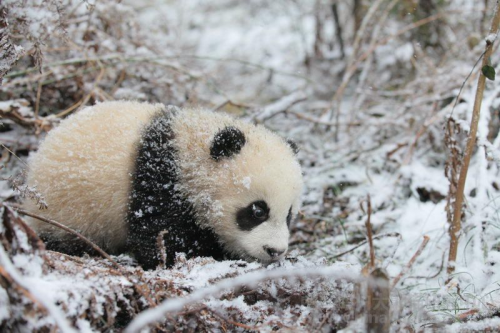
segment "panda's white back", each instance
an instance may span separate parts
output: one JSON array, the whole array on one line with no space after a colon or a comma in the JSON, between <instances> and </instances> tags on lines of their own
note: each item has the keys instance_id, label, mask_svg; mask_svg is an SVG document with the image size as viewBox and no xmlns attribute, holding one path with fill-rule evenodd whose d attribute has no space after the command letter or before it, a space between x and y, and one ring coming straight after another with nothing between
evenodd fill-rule
<instances>
[{"instance_id":1,"label":"panda's white back","mask_svg":"<svg viewBox=\"0 0 500 333\"><path fill-rule=\"evenodd\" d=\"M141 130L164 105L132 102L106 102L85 109L67 118L56 128L49 133L41 145L39 151L29 159L28 186L36 186L38 192L43 195L49 208L38 211L35 203L29 200L24 203L25 208L38 214L58 221L80 232L108 250L112 252L125 245L127 234L127 226L125 220L130 191L130 175L133 171L136 149L141 134ZM35 219L30 219L30 223L39 233L50 232L53 236L63 238L67 233Z\"/></svg>"}]
</instances>

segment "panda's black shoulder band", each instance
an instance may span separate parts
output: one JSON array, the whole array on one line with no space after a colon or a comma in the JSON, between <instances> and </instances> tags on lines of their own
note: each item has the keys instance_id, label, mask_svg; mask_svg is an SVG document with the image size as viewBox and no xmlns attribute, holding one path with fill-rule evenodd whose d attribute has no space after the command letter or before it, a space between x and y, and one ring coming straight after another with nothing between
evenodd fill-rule
<instances>
[{"instance_id":1,"label":"panda's black shoulder band","mask_svg":"<svg viewBox=\"0 0 500 333\"><path fill-rule=\"evenodd\" d=\"M228 158L233 156L239 153L245 144L246 140L245 136L242 131L232 126L228 126L218 132L214 137L211 146L210 150L210 154L213 159L218 161L222 158Z\"/></svg>"}]
</instances>

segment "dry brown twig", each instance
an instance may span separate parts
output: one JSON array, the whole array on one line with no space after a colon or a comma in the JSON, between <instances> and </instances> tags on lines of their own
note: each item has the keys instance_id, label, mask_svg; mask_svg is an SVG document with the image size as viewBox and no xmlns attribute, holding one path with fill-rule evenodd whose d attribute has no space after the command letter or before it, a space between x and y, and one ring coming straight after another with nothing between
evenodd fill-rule
<instances>
[{"instance_id":1,"label":"dry brown twig","mask_svg":"<svg viewBox=\"0 0 500 333\"><path fill-rule=\"evenodd\" d=\"M103 78L105 73L106 73L106 69L102 62L98 59L96 62L100 70L93 84L92 88L84 97L74 104L56 115L56 117L61 118L62 118L73 112L75 110L83 106L85 106L90 99L91 98L98 87L99 84Z\"/></svg>"},{"instance_id":2,"label":"dry brown twig","mask_svg":"<svg viewBox=\"0 0 500 333\"><path fill-rule=\"evenodd\" d=\"M44 117L43 118L36 116L32 115L32 111L29 107L29 101L22 99L17 99L19 100L14 100L4 103L0 109L0 119L8 119L23 127L35 129L36 133L38 134L43 131L49 131L53 126L56 120L52 118ZM25 115L26 112L29 115Z\"/></svg>"},{"instance_id":3,"label":"dry brown twig","mask_svg":"<svg viewBox=\"0 0 500 333\"><path fill-rule=\"evenodd\" d=\"M34 255L36 252L38 257L45 261L46 257L43 243L32 229L9 207L5 205L0 222L0 264L0 284L4 289L8 290L9 299L12 300L9 290L13 290L20 296L17 302L30 304L30 308L29 313L25 311L22 320L35 314L51 317L54 319L56 328L64 332L73 332L62 316L59 310L50 303L37 289L32 286L28 280L24 279L23 272L28 267L16 267L14 263L13 257L22 254Z\"/></svg>"},{"instance_id":4,"label":"dry brown twig","mask_svg":"<svg viewBox=\"0 0 500 333\"><path fill-rule=\"evenodd\" d=\"M280 113L284 113L288 111L294 105L303 101L307 99L307 94L301 90L296 91L291 93L264 107L257 111L257 112L253 117L254 122L258 123L262 123Z\"/></svg>"},{"instance_id":5,"label":"dry brown twig","mask_svg":"<svg viewBox=\"0 0 500 333\"><path fill-rule=\"evenodd\" d=\"M418 279L433 279L437 277L442 271L444 267L445 259L446 252L444 251L441 259L441 263L437 272L434 274L430 276L412 276L413 278Z\"/></svg>"},{"instance_id":6,"label":"dry brown twig","mask_svg":"<svg viewBox=\"0 0 500 333\"><path fill-rule=\"evenodd\" d=\"M203 309L209 312L210 312L217 317L221 319L234 326L242 328L246 330L253 331L259 331L261 330L261 326L253 326L245 325L245 324L234 321L221 314L217 311L213 309L206 307Z\"/></svg>"},{"instance_id":7,"label":"dry brown twig","mask_svg":"<svg viewBox=\"0 0 500 333\"><path fill-rule=\"evenodd\" d=\"M369 194L367 197L367 219L365 223L365 226L367 230L367 234L369 246L370 262L371 269L375 267L375 254L373 246L373 238L371 222L371 215L372 211L371 204L371 199Z\"/></svg>"},{"instance_id":8,"label":"dry brown twig","mask_svg":"<svg viewBox=\"0 0 500 333\"><path fill-rule=\"evenodd\" d=\"M332 120L334 112L336 111L335 122L339 122L341 100L350 81L359 67L377 48L386 44L393 39L409 31L444 17L462 11L456 10L452 11L442 12L417 21L404 27L395 33L375 43L366 51L354 61L348 64L340 85L332 98L330 107L325 110L324 114L329 111L330 111L329 119ZM338 135L338 124L335 127L335 136L337 141Z\"/></svg>"},{"instance_id":9,"label":"dry brown twig","mask_svg":"<svg viewBox=\"0 0 500 333\"><path fill-rule=\"evenodd\" d=\"M368 240L366 240L361 242L355 246L341 253L334 256L333 259L335 259L345 255L346 254L353 252L353 251L367 243L368 243ZM393 233L388 233L380 235L375 236L373 239L378 239L386 237L400 237L400 234L396 232L391 232Z\"/></svg>"},{"instance_id":10,"label":"dry brown twig","mask_svg":"<svg viewBox=\"0 0 500 333\"><path fill-rule=\"evenodd\" d=\"M427 235L424 235L424 239L420 246L416 252L405 267L395 279L394 279L392 284L391 289L394 288L403 276L406 275L413 265L416 260L420 255L427 245L430 239Z\"/></svg>"},{"instance_id":11,"label":"dry brown twig","mask_svg":"<svg viewBox=\"0 0 500 333\"><path fill-rule=\"evenodd\" d=\"M29 299L32 303L41 308L46 314L48 311L45 306L32 295L29 291L16 281L14 279L5 269L4 267L0 266L0 285L6 289L10 286L11 287L24 296Z\"/></svg>"},{"instance_id":12,"label":"dry brown twig","mask_svg":"<svg viewBox=\"0 0 500 333\"><path fill-rule=\"evenodd\" d=\"M41 216L30 212L23 209L12 207L5 205L4 206L8 207L13 208L20 214L34 218L59 228L77 237L91 247L95 251L110 262L120 273L126 277L130 274L108 254L97 245L84 236L77 232L58 222ZM133 285L135 290L146 299L151 307L156 305L151 296L150 297L150 292L146 285L139 285L131 281Z\"/></svg>"},{"instance_id":13,"label":"dry brown twig","mask_svg":"<svg viewBox=\"0 0 500 333\"><path fill-rule=\"evenodd\" d=\"M41 95L42 91L42 85L41 81L39 81L37 87L36 99L35 104L35 119L37 119L39 115L39 111Z\"/></svg>"},{"instance_id":14,"label":"dry brown twig","mask_svg":"<svg viewBox=\"0 0 500 333\"><path fill-rule=\"evenodd\" d=\"M68 227L58 222L44 217L25 210L20 208L14 208L20 214L31 217L49 224L57 227L75 236L83 241L99 254L106 259L110 261L110 263L118 269L123 268L103 250L97 245L84 236Z\"/></svg>"},{"instance_id":15,"label":"dry brown twig","mask_svg":"<svg viewBox=\"0 0 500 333\"><path fill-rule=\"evenodd\" d=\"M229 106L233 106L237 108L244 109L249 109L254 108L253 106L246 104L232 101L231 99L227 98L225 101L219 104L211 110L214 112L218 111L229 105Z\"/></svg>"},{"instance_id":16,"label":"dry brown twig","mask_svg":"<svg viewBox=\"0 0 500 333\"><path fill-rule=\"evenodd\" d=\"M309 116L306 114L304 114L290 110L286 110L285 113L294 115L296 118L320 125L333 126L337 125L342 126L347 126L351 127L355 126L359 126L362 124L359 122L339 123L325 121Z\"/></svg>"},{"instance_id":17,"label":"dry brown twig","mask_svg":"<svg viewBox=\"0 0 500 333\"><path fill-rule=\"evenodd\" d=\"M367 332L389 332L390 324L390 294L391 290L388 275L384 268L374 267L370 273L367 282L367 296L366 303L365 326Z\"/></svg>"},{"instance_id":18,"label":"dry brown twig","mask_svg":"<svg viewBox=\"0 0 500 333\"><path fill-rule=\"evenodd\" d=\"M447 272L449 276L453 273L455 268L454 264L456 260L461 229L462 207L464 200L464 192L466 179L471 157L475 146L481 107L486 81L486 76L481 72L479 75L477 88L475 98L471 123L470 130L467 142L462 166L460 170L460 175L458 180L457 191L454 206L452 223L449 230L450 238L450 248L448 262ZM500 22L500 6L498 0L495 9L495 15L492 21L490 30L490 34L496 36ZM487 66L491 55L493 51L493 41L487 38L485 51L481 67ZM449 283L450 278L447 279Z\"/></svg>"},{"instance_id":19,"label":"dry brown twig","mask_svg":"<svg viewBox=\"0 0 500 333\"><path fill-rule=\"evenodd\" d=\"M7 19L6 10L0 6L0 56L1 54L0 63L0 84L1 86L3 76L8 72L17 61L23 54L24 50L18 48L12 43L7 27L8 26Z\"/></svg>"},{"instance_id":20,"label":"dry brown twig","mask_svg":"<svg viewBox=\"0 0 500 333\"><path fill-rule=\"evenodd\" d=\"M404 158L402 164L404 165L408 165L411 161L419 140L427 131L430 126L434 123L440 119L441 119L440 114L437 113L438 103L434 101L433 106L433 115L427 120L422 124L415 137L407 150Z\"/></svg>"},{"instance_id":21,"label":"dry brown twig","mask_svg":"<svg viewBox=\"0 0 500 333\"><path fill-rule=\"evenodd\" d=\"M356 59L360 47L361 41L364 37L365 31L374 14L376 13L378 8L383 2L383 0L377 0L372 4L361 22L361 26L357 29L355 37L352 48L352 52L347 64L346 68L350 68L357 63ZM334 96L330 107L331 111L329 119L331 121L333 118L333 109L336 101L337 103L337 112L335 122L335 141L339 140L338 139L338 132L339 130L338 125L340 114L340 98L336 98L338 90L342 90L346 88L352 74L346 70L343 77L341 86L338 89ZM345 87L343 87L344 82L346 82ZM328 112L328 108L324 110ZM340 96L344 93L342 92Z\"/></svg>"},{"instance_id":22,"label":"dry brown twig","mask_svg":"<svg viewBox=\"0 0 500 333\"><path fill-rule=\"evenodd\" d=\"M370 253L370 261L362 271L362 275L367 276L366 295L365 322L365 326L368 332L388 332L390 325L390 291L391 291L388 274L385 269L376 266L375 259L375 253L373 245L373 236L371 224L371 215L372 211L370 194L367 197L367 219L365 223ZM361 286L357 285L358 293L360 290Z\"/></svg>"},{"instance_id":23,"label":"dry brown twig","mask_svg":"<svg viewBox=\"0 0 500 333\"><path fill-rule=\"evenodd\" d=\"M357 112L356 111L360 108L364 101L366 97L366 95L362 93L357 93L362 90L362 88L365 84L367 78L373 63L372 58L373 53L370 53L365 60L359 75L359 79L354 90L353 102L347 111L350 115L350 121L354 120ZM372 32L370 38L369 49L375 45L379 39L379 35L380 35L390 13L399 0L392 0L386 7L382 12L376 23L372 29L370 29Z\"/></svg>"}]
</instances>

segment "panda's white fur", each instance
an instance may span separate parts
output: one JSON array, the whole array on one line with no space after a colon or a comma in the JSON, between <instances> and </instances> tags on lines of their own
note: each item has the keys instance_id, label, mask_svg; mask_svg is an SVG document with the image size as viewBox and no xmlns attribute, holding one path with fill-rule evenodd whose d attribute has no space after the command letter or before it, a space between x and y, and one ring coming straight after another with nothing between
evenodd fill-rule
<instances>
[{"instance_id":1,"label":"panda's white fur","mask_svg":"<svg viewBox=\"0 0 500 333\"><path fill-rule=\"evenodd\" d=\"M170 126L175 136L173 143L177 152L176 163L179 169L178 188L193 206L197 222L201 228L213 230L225 251L242 258L268 261L272 260L265 249L272 248L284 253L288 246L289 231L286 222L290 207L294 216L299 209L299 197L302 187L301 169L290 146L280 137L261 126L245 123L226 115L200 110L185 109L172 112ZM106 102L85 109L65 120L47 135L39 150L29 161L28 186L35 186L45 198L48 208L37 213L58 221L78 231L112 253L120 252L126 247L129 228L127 218L132 187L131 180L136 164L138 149L144 130L165 107L160 104L149 104L133 102ZM246 141L242 149L234 156L217 160L210 157L210 147L216 134L225 127L235 127L244 134ZM269 219L249 231L241 230L234 220L238 210L257 200L265 200L270 208ZM64 239L65 232L32 218L30 222L39 232ZM27 200L24 204L26 209L34 211L37 205ZM138 215L144 212L131 212Z\"/></svg>"},{"instance_id":2,"label":"panda's white fur","mask_svg":"<svg viewBox=\"0 0 500 333\"><path fill-rule=\"evenodd\" d=\"M130 190L130 175L133 170L137 144L141 135L140 131L163 106L129 102L113 102L98 104L68 117L59 126L48 133L36 154L29 159L29 167L27 181L28 186L36 186L38 192L44 196L48 209L36 213L60 222L78 231L112 252L124 245L127 235L127 229L125 222ZM68 234L64 231L34 219L29 220L38 232L46 231L61 238ZM27 210L35 211L37 207L33 201L25 200L24 205Z\"/></svg>"}]
</instances>

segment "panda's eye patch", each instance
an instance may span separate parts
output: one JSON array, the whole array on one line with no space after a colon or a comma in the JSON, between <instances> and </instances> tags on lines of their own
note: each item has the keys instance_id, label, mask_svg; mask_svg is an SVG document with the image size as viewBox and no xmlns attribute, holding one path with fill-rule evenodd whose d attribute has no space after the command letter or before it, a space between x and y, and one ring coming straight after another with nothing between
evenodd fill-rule
<instances>
[{"instance_id":1,"label":"panda's eye patch","mask_svg":"<svg viewBox=\"0 0 500 333\"><path fill-rule=\"evenodd\" d=\"M236 219L238 226L241 230L248 231L252 230L252 229L268 219L270 210L266 202L261 200L252 203L246 207L240 209L237 213Z\"/></svg>"}]
</instances>

